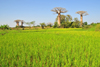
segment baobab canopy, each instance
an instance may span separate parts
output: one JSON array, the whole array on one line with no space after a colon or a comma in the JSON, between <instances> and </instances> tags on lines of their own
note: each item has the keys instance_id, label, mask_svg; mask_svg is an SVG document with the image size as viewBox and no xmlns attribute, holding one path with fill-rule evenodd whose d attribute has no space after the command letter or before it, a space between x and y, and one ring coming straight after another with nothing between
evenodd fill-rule
<instances>
[{"instance_id":1,"label":"baobab canopy","mask_svg":"<svg viewBox=\"0 0 100 67\"><path fill-rule=\"evenodd\" d=\"M85 11L79 11L75 13L77 13L78 14L83 15L87 15L89 14Z\"/></svg>"},{"instance_id":2,"label":"baobab canopy","mask_svg":"<svg viewBox=\"0 0 100 67\"><path fill-rule=\"evenodd\" d=\"M58 13L56 14L61 13L66 13L67 11L65 8L57 7L53 8L51 11Z\"/></svg>"},{"instance_id":3,"label":"baobab canopy","mask_svg":"<svg viewBox=\"0 0 100 67\"><path fill-rule=\"evenodd\" d=\"M24 21L22 20L15 20L14 22L18 23L17 24L17 26L19 26L19 22L21 22L21 26L23 26Z\"/></svg>"},{"instance_id":4,"label":"baobab canopy","mask_svg":"<svg viewBox=\"0 0 100 67\"><path fill-rule=\"evenodd\" d=\"M23 20L21 20L16 20L13 22L19 22Z\"/></svg>"}]
</instances>

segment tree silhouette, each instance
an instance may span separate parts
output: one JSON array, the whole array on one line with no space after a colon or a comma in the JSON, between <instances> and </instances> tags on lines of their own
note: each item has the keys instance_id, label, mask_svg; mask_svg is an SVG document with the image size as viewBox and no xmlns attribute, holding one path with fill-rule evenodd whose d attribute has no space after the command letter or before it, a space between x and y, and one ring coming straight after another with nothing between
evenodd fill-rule
<instances>
[{"instance_id":1,"label":"tree silhouette","mask_svg":"<svg viewBox=\"0 0 100 67\"><path fill-rule=\"evenodd\" d=\"M22 20L16 20L14 21L18 24L16 25L19 26L19 22Z\"/></svg>"},{"instance_id":2,"label":"tree silhouette","mask_svg":"<svg viewBox=\"0 0 100 67\"><path fill-rule=\"evenodd\" d=\"M56 12L58 15L58 24L60 27L60 20L61 22L60 13L66 13L67 11L65 8L57 7L54 8L50 11Z\"/></svg>"},{"instance_id":3,"label":"tree silhouette","mask_svg":"<svg viewBox=\"0 0 100 67\"><path fill-rule=\"evenodd\" d=\"M85 16L89 14L85 11L79 11L75 13L80 14L80 20L81 22L80 27L82 27L83 21L83 16Z\"/></svg>"}]
</instances>

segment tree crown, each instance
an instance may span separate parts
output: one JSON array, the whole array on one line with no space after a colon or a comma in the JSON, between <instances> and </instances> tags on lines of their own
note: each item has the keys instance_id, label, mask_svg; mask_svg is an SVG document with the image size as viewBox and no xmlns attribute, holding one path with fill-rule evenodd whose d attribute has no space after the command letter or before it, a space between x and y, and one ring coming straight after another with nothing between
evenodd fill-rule
<instances>
[{"instance_id":1,"label":"tree crown","mask_svg":"<svg viewBox=\"0 0 100 67\"><path fill-rule=\"evenodd\" d=\"M75 13L78 13L76 14L84 15L84 16L89 14L85 11L79 11Z\"/></svg>"},{"instance_id":2,"label":"tree crown","mask_svg":"<svg viewBox=\"0 0 100 67\"><path fill-rule=\"evenodd\" d=\"M58 13L56 14L61 13L66 13L68 11L64 8L60 7L56 7L51 10L52 11Z\"/></svg>"}]
</instances>

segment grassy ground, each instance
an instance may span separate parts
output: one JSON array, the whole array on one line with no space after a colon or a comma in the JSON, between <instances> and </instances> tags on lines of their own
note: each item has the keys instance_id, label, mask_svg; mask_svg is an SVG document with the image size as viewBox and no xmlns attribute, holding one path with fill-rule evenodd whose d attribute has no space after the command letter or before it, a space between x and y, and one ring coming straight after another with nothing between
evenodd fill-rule
<instances>
[{"instance_id":1,"label":"grassy ground","mask_svg":"<svg viewBox=\"0 0 100 67\"><path fill-rule=\"evenodd\" d=\"M23 67L43 67L100 67L100 32L92 31L86 31L80 28L79 29L75 28L71 28L65 29L57 28L55 29L51 29L27 30L10 30L0 31L0 67Z\"/></svg>"}]
</instances>

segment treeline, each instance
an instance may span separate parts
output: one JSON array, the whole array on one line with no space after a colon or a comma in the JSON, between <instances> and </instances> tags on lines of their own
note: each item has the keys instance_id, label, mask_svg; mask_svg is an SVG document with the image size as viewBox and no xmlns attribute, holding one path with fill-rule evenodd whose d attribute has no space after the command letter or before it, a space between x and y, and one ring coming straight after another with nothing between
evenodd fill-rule
<instances>
[{"instance_id":1,"label":"treeline","mask_svg":"<svg viewBox=\"0 0 100 67\"><path fill-rule=\"evenodd\" d=\"M80 20L79 22L78 18L74 18L74 20L71 19L73 19L71 15L61 15L61 23L60 27L63 28L80 28ZM58 24L58 19L57 21L58 17L57 16L55 23L54 21L54 26L52 27L56 28L59 27ZM86 23L88 22L85 22L84 21L83 26L88 24Z\"/></svg>"},{"instance_id":2,"label":"treeline","mask_svg":"<svg viewBox=\"0 0 100 67\"><path fill-rule=\"evenodd\" d=\"M80 28L80 24L81 22L77 19L79 18L75 18L73 19L71 15L61 15L61 20L60 18L61 22L61 23L60 27L59 27L58 22L58 15L56 18L54 24L50 22L46 24L45 22L41 23L39 24L41 25L36 25L35 27L35 21L27 22L25 22L23 23L29 25L27 26L17 26L13 28L12 28L7 25L0 25L0 29L4 30L5 29L9 29L9 30L13 29L17 29L22 28L23 31L25 27L26 28L30 29L35 28L40 28L41 26L42 29L50 27L54 28L76 28ZM82 24L82 28L85 29L89 29L93 27L95 27L96 30L100 30L100 23L93 23L89 24L86 22L85 22Z\"/></svg>"},{"instance_id":3,"label":"treeline","mask_svg":"<svg viewBox=\"0 0 100 67\"><path fill-rule=\"evenodd\" d=\"M11 30L12 29L8 26L10 25L5 24L7 25L0 25L0 29L4 30L7 29Z\"/></svg>"}]
</instances>

